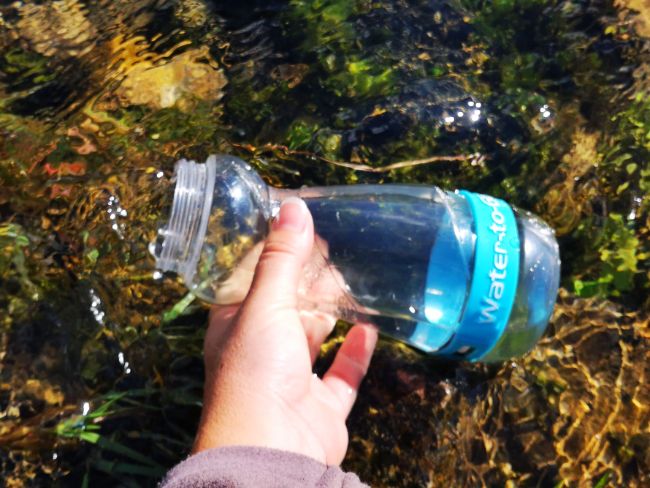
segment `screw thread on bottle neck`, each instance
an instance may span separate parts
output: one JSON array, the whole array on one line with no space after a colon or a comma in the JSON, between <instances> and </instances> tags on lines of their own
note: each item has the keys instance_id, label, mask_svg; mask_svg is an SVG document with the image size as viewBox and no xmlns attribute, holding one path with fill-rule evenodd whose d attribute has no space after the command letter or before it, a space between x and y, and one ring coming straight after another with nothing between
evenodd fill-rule
<instances>
[{"instance_id":1,"label":"screw thread on bottle neck","mask_svg":"<svg viewBox=\"0 0 650 488\"><path fill-rule=\"evenodd\" d=\"M211 207L216 170L216 160L212 155L205 164L198 164L194 161L181 160L176 163L175 172L176 183L169 221L167 225L159 230L157 239L152 245L150 250L156 260L157 268L165 272L176 272L183 276L186 283L190 283L195 271L206 230L208 220Z\"/></svg>"}]
</instances>

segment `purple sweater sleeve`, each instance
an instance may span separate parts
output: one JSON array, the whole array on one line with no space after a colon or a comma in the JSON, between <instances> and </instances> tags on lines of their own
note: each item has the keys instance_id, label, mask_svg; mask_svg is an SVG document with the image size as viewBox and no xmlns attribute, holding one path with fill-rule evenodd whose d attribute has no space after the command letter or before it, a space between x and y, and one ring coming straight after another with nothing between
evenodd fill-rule
<instances>
[{"instance_id":1,"label":"purple sweater sleeve","mask_svg":"<svg viewBox=\"0 0 650 488\"><path fill-rule=\"evenodd\" d=\"M233 446L207 450L190 457L173 468L166 476L159 488L276 488L368 488L355 474L343 472L339 467L325 465L304 455L268 448L241 446Z\"/></svg>"}]
</instances>

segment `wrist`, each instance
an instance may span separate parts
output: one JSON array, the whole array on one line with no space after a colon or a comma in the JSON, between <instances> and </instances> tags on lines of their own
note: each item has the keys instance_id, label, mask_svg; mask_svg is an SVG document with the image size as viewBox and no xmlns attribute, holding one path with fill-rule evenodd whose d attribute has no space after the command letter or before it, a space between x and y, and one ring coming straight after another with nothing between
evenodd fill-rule
<instances>
[{"instance_id":1,"label":"wrist","mask_svg":"<svg viewBox=\"0 0 650 488\"><path fill-rule=\"evenodd\" d=\"M316 437L310 433L310 427L294 415L286 412L286 408L272 400L272 396L247 392L241 387L236 398L229 397L226 389L220 387L220 395L212 395L207 390L203 411L192 450L193 454L209 449L230 446L251 446L275 449L304 455L323 463L327 462L325 451Z\"/></svg>"}]
</instances>

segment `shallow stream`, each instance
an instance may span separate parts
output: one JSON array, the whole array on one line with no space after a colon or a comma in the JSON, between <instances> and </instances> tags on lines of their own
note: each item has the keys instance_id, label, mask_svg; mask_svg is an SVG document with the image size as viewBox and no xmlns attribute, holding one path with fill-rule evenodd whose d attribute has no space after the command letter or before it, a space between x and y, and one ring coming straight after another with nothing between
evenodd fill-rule
<instances>
[{"instance_id":1,"label":"shallow stream","mask_svg":"<svg viewBox=\"0 0 650 488\"><path fill-rule=\"evenodd\" d=\"M268 183L281 187L353 183L424 183L489 193L537 213L556 229L564 261L561 296L546 336L528 356L495 366L436 362L388 340L382 341L349 421L350 447L343 466L374 486L648 486L650 482L650 337L648 305L650 243L650 8L642 0L315 0L214 2L206 0L56 0L0 3L0 474L5 486L154 486L164 472L187 454L200 412L203 371L201 349L207 311L174 277L155 274L147 246L159 222L175 161L182 157L203 160L211 153L232 153L250 162ZM340 324L324 348L318 371L325 369L347 326Z\"/></svg>"}]
</instances>

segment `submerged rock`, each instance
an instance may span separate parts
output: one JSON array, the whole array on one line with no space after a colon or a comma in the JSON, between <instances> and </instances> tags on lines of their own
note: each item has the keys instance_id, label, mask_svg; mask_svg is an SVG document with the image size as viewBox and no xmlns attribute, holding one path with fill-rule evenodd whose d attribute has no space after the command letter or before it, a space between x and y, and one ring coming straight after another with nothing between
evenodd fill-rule
<instances>
[{"instance_id":1,"label":"submerged rock","mask_svg":"<svg viewBox=\"0 0 650 488\"><path fill-rule=\"evenodd\" d=\"M176 105L182 110L191 110L194 98L206 101L217 101L223 97L222 89L227 83L225 75L210 55L207 46L203 47L186 51L173 57L165 64L158 66L153 66L151 62L143 62L136 65L130 70L115 93L123 106L136 105L145 105L154 109L168 108Z\"/></svg>"},{"instance_id":2,"label":"submerged rock","mask_svg":"<svg viewBox=\"0 0 650 488\"><path fill-rule=\"evenodd\" d=\"M94 48L97 32L90 20L85 6L76 0L58 0L49 3L24 5L20 10L20 19L17 23L17 27L22 37L26 39L35 51L45 56L54 56L71 57L84 55Z\"/></svg>"},{"instance_id":3,"label":"submerged rock","mask_svg":"<svg viewBox=\"0 0 650 488\"><path fill-rule=\"evenodd\" d=\"M634 18L633 23L637 32L641 35L646 37L650 37L650 2L647 0L615 0L614 4L621 8L626 8L637 12L637 14Z\"/></svg>"},{"instance_id":4,"label":"submerged rock","mask_svg":"<svg viewBox=\"0 0 650 488\"><path fill-rule=\"evenodd\" d=\"M187 26L193 28L197 28L202 27L211 21L215 16L210 7L204 0L184 0L179 2L175 7L175 16Z\"/></svg>"},{"instance_id":5,"label":"submerged rock","mask_svg":"<svg viewBox=\"0 0 650 488\"><path fill-rule=\"evenodd\" d=\"M354 146L361 144L374 146L386 144L404 137L417 126L423 126L431 130L444 126L448 131L474 130L480 127L485 117L481 102L456 83L450 80L424 79L404 87L399 94L389 97L385 100L375 104L372 113L364 117L357 127L347 132L344 138L344 153L349 154Z\"/></svg>"}]
</instances>

